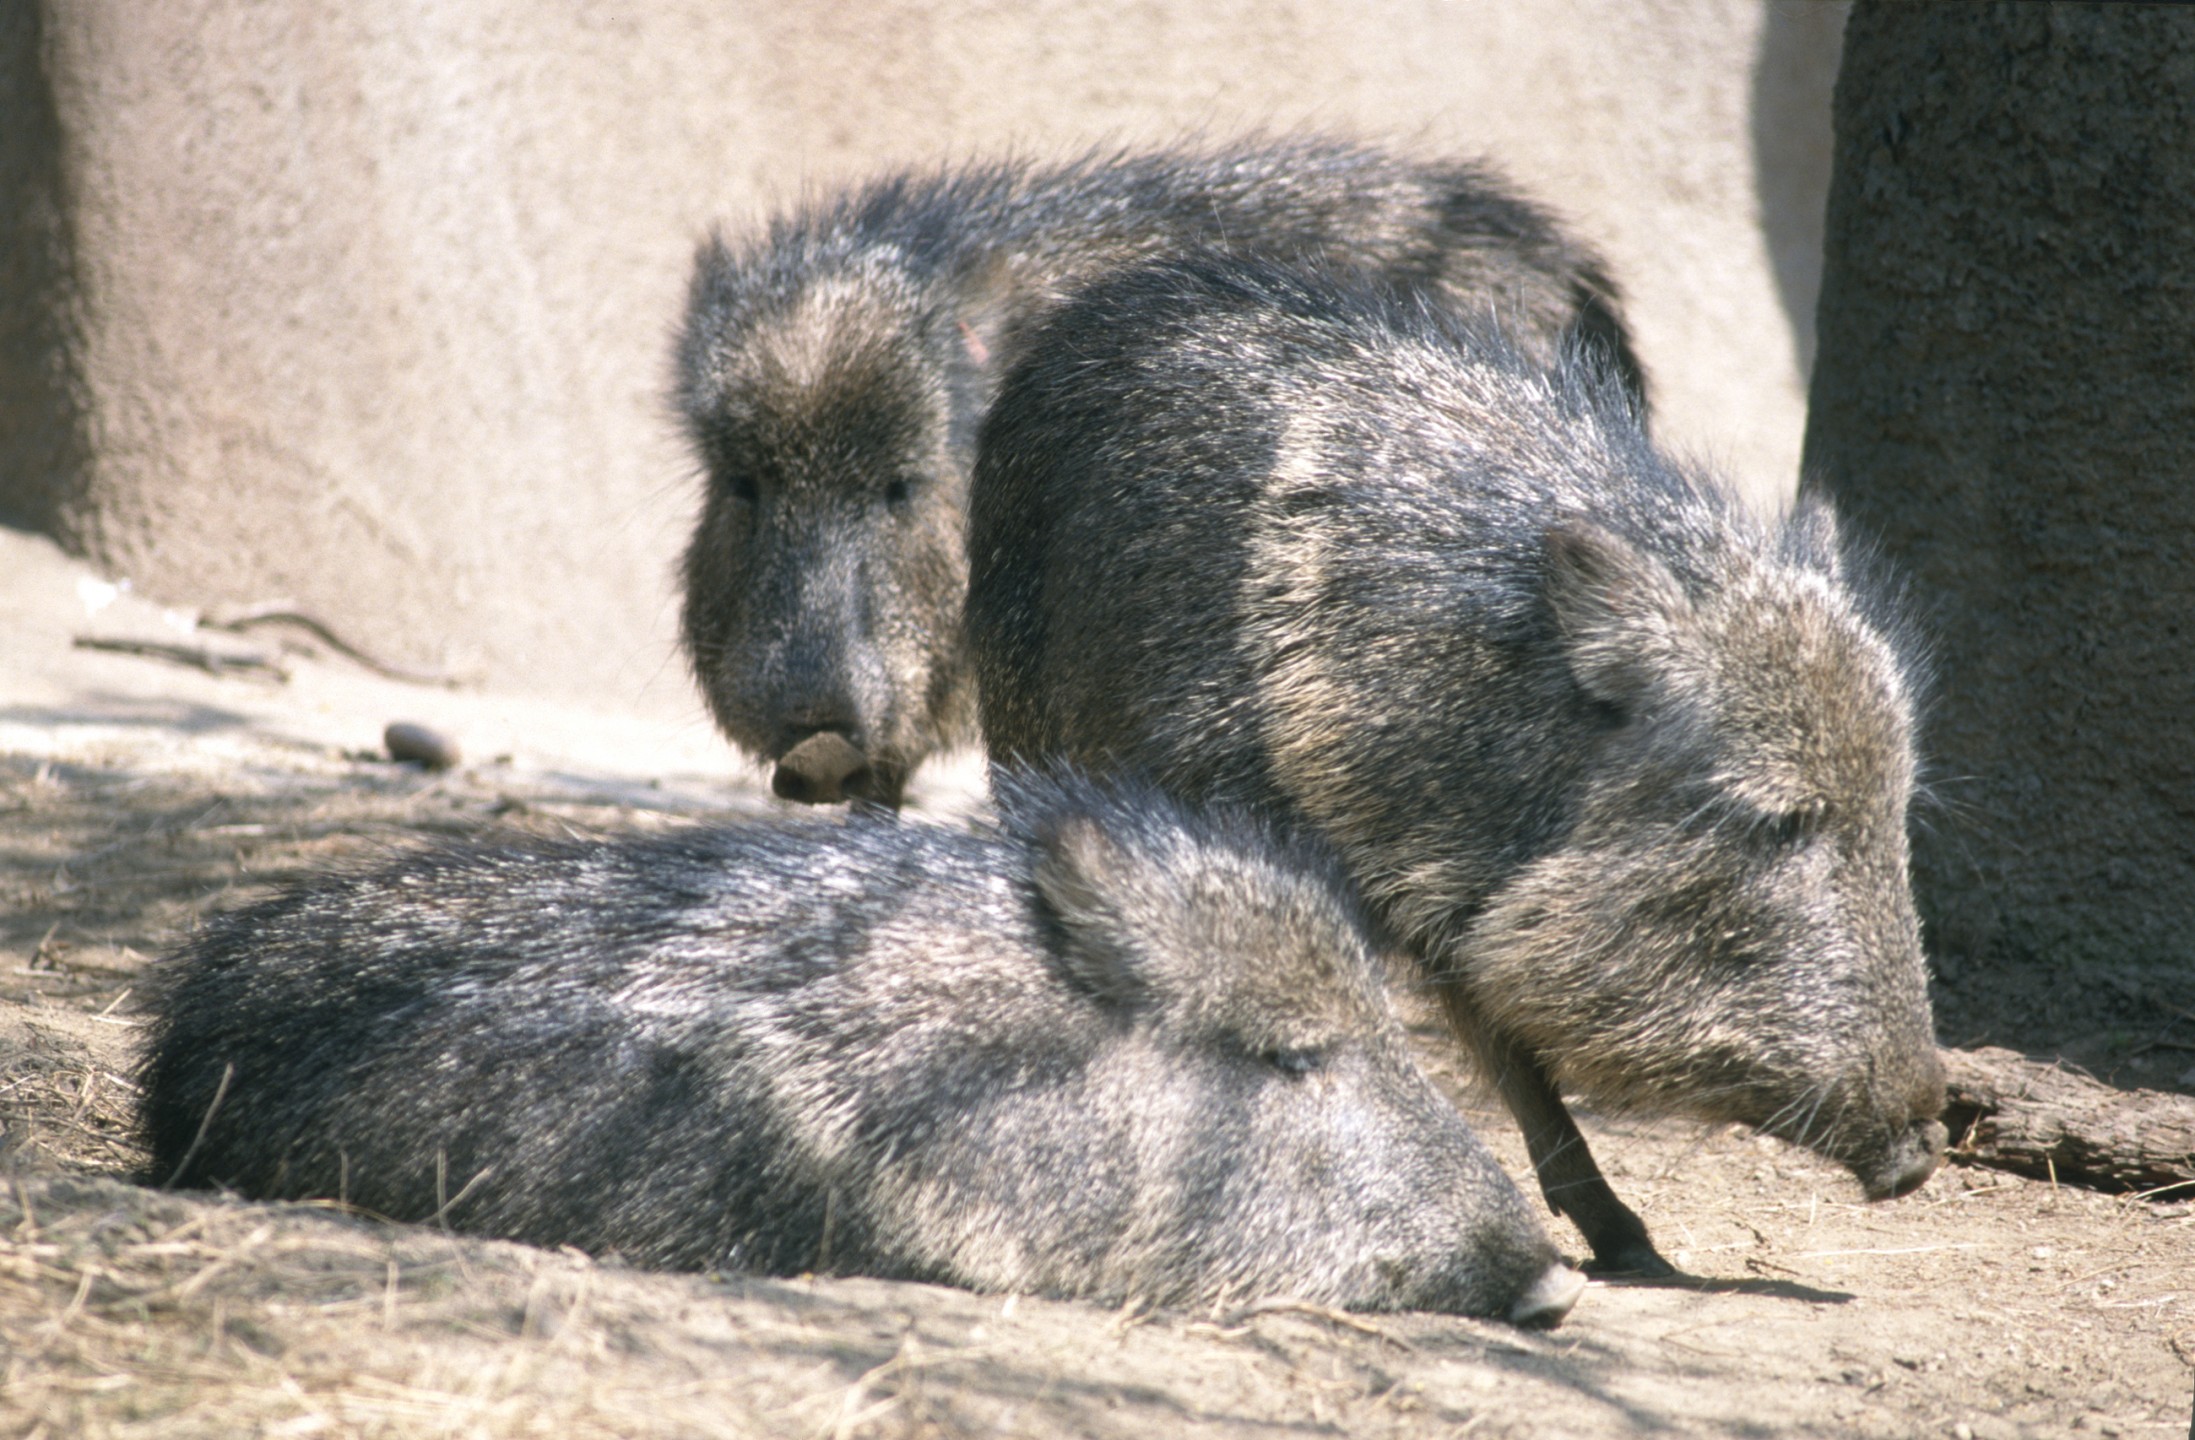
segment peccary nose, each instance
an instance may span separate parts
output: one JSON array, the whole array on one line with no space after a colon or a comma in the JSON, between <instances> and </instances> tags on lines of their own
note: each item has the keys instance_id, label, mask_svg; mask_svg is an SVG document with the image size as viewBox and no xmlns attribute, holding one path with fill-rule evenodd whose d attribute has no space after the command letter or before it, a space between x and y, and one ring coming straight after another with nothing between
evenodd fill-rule
<instances>
[{"instance_id":1,"label":"peccary nose","mask_svg":"<svg viewBox=\"0 0 2195 1440\"><path fill-rule=\"evenodd\" d=\"M1551 1264L1513 1304L1508 1315L1509 1320L1521 1328L1552 1329L1566 1316L1587 1284L1585 1276L1558 1261Z\"/></svg>"},{"instance_id":2,"label":"peccary nose","mask_svg":"<svg viewBox=\"0 0 2195 1440\"><path fill-rule=\"evenodd\" d=\"M778 761L772 779L772 790L781 798L808 804L830 804L846 799L849 791L858 787L868 768L868 758L841 733L827 730L812 734L786 752Z\"/></svg>"},{"instance_id":3,"label":"peccary nose","mask_svg":"<svg viewBox=\"0 0 2195 1440\"><path fill-rule=\"evenodd\" d=\"M1862 1178L1870 1200L1892 1199L1909 1193L1927 1181L1939 1164L1948 1140L1948 1130L1939 1120L1927 1120L1912 1127L1873 1174Z\"/></svg>"}]
</instances>

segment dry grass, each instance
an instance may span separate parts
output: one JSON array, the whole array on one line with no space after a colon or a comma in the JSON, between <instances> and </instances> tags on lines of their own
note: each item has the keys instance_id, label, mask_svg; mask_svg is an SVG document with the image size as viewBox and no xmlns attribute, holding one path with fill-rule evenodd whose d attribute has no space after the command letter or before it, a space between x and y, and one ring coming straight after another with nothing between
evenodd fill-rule
<instances>
[{"instance_id":1,"label":"dry grass","mask_svg":"<svg viewBox=\"0 0 2195 1440\"><path fill-rule=\"evenodd\" d=\"M134 1171L143 1155L130 1133L135 1086L130 1078L63 1039L33 1025L19 1027L0 1054L0 1158L15 1167L112 1174Z\"/></svg>"},{"instance_id":2,"label":"dry grass","mask_svg":"<svg viewBox=\"0 0 2195 1440\"><path fill-rule=\"evenodd\" d=\"M18 1178L0 1212L10 1243L0 1254L0 1337L8 1352L5 1389L17 1423L56 1436L307 1435L609 1435L676 1432L686 1405L653 1384L621 1383L586 1363L609 1348L614 1331L587 1313L592 1265L582 1258L473 1246L293 1207L281 1210L190 1200L108 1182ZM697 1432L708 1416L686 1413Z\"/></svg>"},{"instance_id":3,"label":"dry grass","mask_svg":"<svg viewBox=\"0 0 2195 1440\"><path fill-rule=\"evenodd\" d=\"M172 1195L90 1178L14 1176L0 1193L0 1333L9 1434L98 1437L223 1435L506 1436L762 1435L819 1437L1165 1433L1192 1413L1175 1394L1218 1366L1259 1368L1263 1402L1250 1414L1214 1412L1219 1432L1285 1422L1293 1350L1270 1339L1259 1356L1255 1329L1115 1317L1069 1305L1001 1301L919 1286L657 1276L597 1265L585 1258L380 1225L313 1207L252 1205ZM1332 1365L1313 1412L1369 1398L1371 1383ZM1328 1360L1354 1359L1354 1328L1299 1331ZM1519 1354L1546 1344L1518 1336Z\"/></svg>"}]
</instances>

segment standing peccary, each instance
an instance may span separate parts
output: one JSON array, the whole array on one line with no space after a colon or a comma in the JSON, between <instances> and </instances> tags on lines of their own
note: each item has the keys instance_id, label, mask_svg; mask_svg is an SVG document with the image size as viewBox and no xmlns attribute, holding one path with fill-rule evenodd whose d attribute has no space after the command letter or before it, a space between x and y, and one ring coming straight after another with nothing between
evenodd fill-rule
<instances>
[{"instance_id":1,"label":"standing peccary","mask_svg":"<svg viewBox=\"0 0 2195 1440\"><path fill-rule=\"evenodd\" d=\"M1416 1065L1386 1001L1360 914L1331 860L1236 817L1188 815L1151 791L1100 788L1067 776L1001 782L1002 832L986 837L858 814L845 824L749 826L620 841L434 850L224 916L168 963L156 990L141 1113L155 1182L229 1186L253 1197L333 1197L381 1214L550 1245L567 1243L659 1267L854 1272L1100 1299L1185 1303L1279 1292L1356 1308L1442 1308L1553 1325L1584 1283L1559 1261L1521 1195Z\"/></svg>"},{"instance_id":2,"label":"standing peccary","mask_svg":"<svg viewBox=\"0 0 2195 1440\"><path fill-rule=\"evenodd\" d=\"M1603 1104L1746 1122L1841 1160L1877 1198L1922 1184L1944 1146L1943 1092L1907 875L1906 810L1915 775L1908 678L1842 571L1832 516L1814 503L1769 528L1720 487L1657 454L1595 364L1549 370L1405 297L1214 257L1148 268L1103 282L1053 318L1006 381L986 426L971 499L969 625L993 763L1040 757L1141 768L1178 793L1228 799L1329 836L1375 912L1405 942L1524 1126L1548 1201L1579 1224L1604 1268L1664 1272L1640 1222L1608 1189L1554 1088L1563 1084Z\"/></svg>"},{"instance_id":3,"label":"standing peccary","mask_svg":"<svg viewBox=\"0 0 2195 1440\"><path fill-rule=\"evenodd\" d=\"M1621 371L1643 410L1645 389L1602 264L1541 211L1479 165L1409 161L1336 140L1252 140L1213 150L1097 155L1049 169L1008 162L885 178L774 221L763 235L735 247L713 237L700 248L676 360L675 407L706 475L702 512L684 559L684 640L700 685L723 732L772 765L778 795L815 803L855 797L896 805L910 770L934 749L976 739L975 693L962 635L964 506L974 432L1021 332L1063 294L1112 267L1205 244L1363 267L1459 312L1498 314L1536 358L1552 364L1567 336L1580 335Z\"/></svg>"}]
</instances>

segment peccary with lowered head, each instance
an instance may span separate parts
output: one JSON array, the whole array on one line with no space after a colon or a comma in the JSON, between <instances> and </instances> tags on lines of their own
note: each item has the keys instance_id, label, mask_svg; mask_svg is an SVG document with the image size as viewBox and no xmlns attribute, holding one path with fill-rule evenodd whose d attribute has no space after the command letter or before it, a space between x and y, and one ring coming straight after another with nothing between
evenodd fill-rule
<instances>
[{"instance_id":1,"label":"peccary with lowered head","mask_svg":"<svg viewBox=\"0 0 2195 1440\"><path fill-rule=\"evenodd\" d=\"M1095 155L1054 167L1004 162L889 175L776 219L751 239L710 238L699 250L676 360L675 408L705 475L701 513L684 559L683 635L691 663L720 728L773 767L777 794L812 803L857 798L897 805L909 773L931 751L976 738L975 698L962 635L964 504L975 429L1026 324L1083 281L1132 261L1203 244L1360 267L1462 313L1498 315L1536 358L1551 364L1567 336L1579 335L1621 371L1642 408L1645 388L1602 263L1493 173L1473 163L1404 159L1369 146L1325 139L1251 139L1227 145Z\"/></svg>"},{"instance_id":2,"label":"peccary with lowered head","mask_svg":"<svg viewBox=\"0 0 2195 1440\"><path fill-rule=\"evenodd\" d=\"M1874 1198L1906 1192L1931 1174L1944 1144L1943 1091L1907 874L1906 808L1916 777L1907 669L1843 567L1831 512L1812 502L1770 526L1709 478L1656 452L1602 367L1582 357L1551 371L1406 295L1222 258L1158 264L1102 282L1046 323L989 413L971 496L969 625L993 762L1050 759L1145 770L1183 794L1232 800L1329 837L1377 915L1406 943L1524 1126L1549 1203L1574 1218L1607 1268L1662 1271L1642 1224L1602 1180L1555 1087L1567 1086L1598 1103L1750 1123L1844 1162Z\"/></svg>"},{"instance_id":3,"label":"peccary with lowered head","mask_svg":"<svg viewBox=\"0 0 2195 1440\"><path fill-rule=\"evenodd\" d=\"M1148 790L1099 788L1071 777L1003 782L1003 831L983 836L858 814L847 822L721 828L594 843L527 842L422 851L380 870L328 879L221 918L161 969L143 1078L142 1120L155 1181L228 1187L257 1198L332 1197L380 1214L546 1245L570 1244L651 1266L863 1273L1123 1302L1191 1303L1281 1293L1344 1306L1436 1308L1555 1324L1584 1284L1557 1257L1519 1193L1410 1057L1353 900L1329 860L1234 816L1189 814Z\"/></svg>"}]
</instances>

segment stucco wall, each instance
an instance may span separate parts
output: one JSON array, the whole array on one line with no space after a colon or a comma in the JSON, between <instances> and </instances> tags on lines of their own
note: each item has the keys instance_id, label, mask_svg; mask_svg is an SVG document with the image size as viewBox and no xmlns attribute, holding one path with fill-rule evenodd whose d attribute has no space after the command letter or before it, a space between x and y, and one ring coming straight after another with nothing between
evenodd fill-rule
<instances>
[{"instance_id":1,"label":"stucco wall","mask_svg":"<svg viewBox=\"0 0 2195 1440\"><path fill-rule=\"evenodd\" d=\"M406 662L468 670L489 683L679 711L694 706L674 645L670 580L693 480L661 411L666 348L693 239L713 219L739 224L810 189L891 164L1012 147L1043 155L1111 141L1304 123L1494 156L1607 251L1625 285L1667 438L1714 456L1764 500L1787 491L1797 464L1809 317L1841 6L1750 0L1637 0L1622 6L1507 0L1458 5L1232 0L1196 5L1028 0L1012 5L924 0L656 0L616 11L492 0L352 6L210 0L51 0L0 25L0 180L15 217L0 233L0 514L52 531L150 593L194 605L289 597Z\"/></svg>"},{"instance_id":2,"label":"stucco wall","mask_svg":"<svg viewBox=\"0 0 2195 1440\"><path fill-rule=\"evenodd\" d=\"M1807 447L1815 481L1896 560L1926 626L1935 676L1926 730L1934 793L1915 834L1915 888L1951 1018L2019 1044L2021 1031L1989 1028L2013 1013L2060 1035L2154 1021L2195 1006L2195 625L2195 496L2186 479L2195 436L2195 273L2188 250L2195 223L2195 16L2170 7L2011 3L1923 6L1870 2L1853 14L1851 63L1837 89L1837 144L1818 370Z\"/></svg>"}]
</instances>

